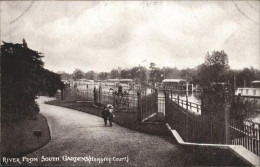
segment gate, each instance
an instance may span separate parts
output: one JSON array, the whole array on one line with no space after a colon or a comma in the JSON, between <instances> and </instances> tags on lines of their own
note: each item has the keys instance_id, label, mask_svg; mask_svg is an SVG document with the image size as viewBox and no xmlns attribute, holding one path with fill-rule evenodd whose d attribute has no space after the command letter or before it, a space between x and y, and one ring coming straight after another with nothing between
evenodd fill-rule
<instances>
[{"instance_id":1,"label":"gate","mask_svg":"<svg viewBox=\"0 0 260 167\"><path fill-rule=\"evenodd\" d=\"M152 93L148 95L142 95L139 91L138 94L138 121L143 123L146 122L163 122L164 120L164 114L165 110L164 105L165 105L164 101L164 97L160 97L157 90Z\"/></svg>"}]
</instances>

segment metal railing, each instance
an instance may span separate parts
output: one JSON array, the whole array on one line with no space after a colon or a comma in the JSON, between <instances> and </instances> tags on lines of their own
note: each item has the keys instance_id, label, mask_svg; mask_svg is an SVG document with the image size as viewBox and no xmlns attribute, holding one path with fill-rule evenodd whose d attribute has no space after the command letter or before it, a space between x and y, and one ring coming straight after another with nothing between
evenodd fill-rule
<instances>
[{"instance_id":1,"label":"metal railing","mask_svg":"<svg viewBox=\"0 0 260 167\"><path fill-rule=\"evenodd\" d=\"M187 142L205 143L220 144L224 144L241 145L257 155L260 156L260 124L255 122L249 121L229 121L229 125L224 123L221 119L213 116L207 115L202 115L196 114L189 112L185 109L187 104L184 100L180 100L176 99L172 100L166 95L165 104L165 121L170 124L172 128L176 129L184 139Z\"/></svg>"},{"instance_id":2,"label":"metal railing","mask_svg":"<svg viewBox=\"0 0 260 167\"><path fill-rule=\"evenodd\" d=\"M63 101L93 101L94 99L93 91L91 90L79 90L76 88L67 88L63 90L62 90L61 94L61 98L59 98Z\"/></svg>"},{"instance_id":3,"label":"metal railing","mask_svg":"<svg viewBox=\"0 0 260 167\"><path fill-rule=\"evenodd\" d=\"M260 124L255 122L249 121L240 122L236 121L231 121L229 128L230 128L230 140L231 144L236 145L241 145L257 155L260 156Z\"/></svg>"},{"instance_id":4,"label":"metal railing","mask_svg":"<svg viewBox=\"0 0 260 167\"><path fill-rule=\"evenodd\" d=\"M196 103L190 102L188 100L184 100L180 99L178 97L176 98L171 98L171 100L175 102L177 104L183 108L191 111L196 112L199 114L201 114L201 105Z\"/></svg>"}]
</instances>

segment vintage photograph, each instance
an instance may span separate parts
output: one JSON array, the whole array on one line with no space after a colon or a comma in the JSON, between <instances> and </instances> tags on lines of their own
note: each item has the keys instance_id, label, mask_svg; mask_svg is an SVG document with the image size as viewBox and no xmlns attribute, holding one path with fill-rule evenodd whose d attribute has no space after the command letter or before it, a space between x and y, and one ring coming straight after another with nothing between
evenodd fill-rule
<instances>
[{"instance_id":1,"label":"vintage photograph","mask_svg":"<svg viewBox=\"0 0 260 167\"><path fill-rule=\"evenodd\" d=\"M151 167L196 166L260 166L260 0L180 1L176 0L168 1L40 1L0 1L1 76L0 80L1 90L1 143L0 150L1 166L98 166Z\"/></svg>"}]
</instances>

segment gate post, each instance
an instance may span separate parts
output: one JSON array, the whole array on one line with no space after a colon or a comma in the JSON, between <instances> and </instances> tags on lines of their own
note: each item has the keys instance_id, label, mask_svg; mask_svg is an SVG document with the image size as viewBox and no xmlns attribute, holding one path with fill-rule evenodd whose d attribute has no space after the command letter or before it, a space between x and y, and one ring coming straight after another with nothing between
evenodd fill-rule
<instances>
[{"instance_id":1,"label":"gate post","mask_svg":"<svg viewBox=\"0 0 260 167\"><path fill-rule=\"evenodd\" d=\"M141 118L141 94L139 89L137 92L137 119L139 123L142 121Z\"/></svg>"},{"instance_id":2,"label":"gate post","mask_svg":"<svg viewBox=\"0 0 260 167\"><path fill-rule=\"evenodd\" d=\"M230 106L229 104L225 104L224 109L224 113L225 119L224 117L225 123L225 144L230 144L230 127L229 129L230 121L230 109L229 111Z\"/></svg>"},{"instance_id":3,"label":"gate post","mask_svg":"<svg viewBox=\"0 0 260 167\"><path fill-rule=\"evenodd\" d=\"M63 101L64 95L64 89L61 89L61 101Z\"/></svg>"},{"instance_id":4,"label":"gate post","mask_svg":"<svg viewBox=\"0 0 260 167\"><path fill-rule=\"evenodd\" d=\"M155 100L156 98L156 113L158 113L159 106L158 108L159 102L158 89L155 89L155 93L156 97Z\"/></svg>"}]
</instances>

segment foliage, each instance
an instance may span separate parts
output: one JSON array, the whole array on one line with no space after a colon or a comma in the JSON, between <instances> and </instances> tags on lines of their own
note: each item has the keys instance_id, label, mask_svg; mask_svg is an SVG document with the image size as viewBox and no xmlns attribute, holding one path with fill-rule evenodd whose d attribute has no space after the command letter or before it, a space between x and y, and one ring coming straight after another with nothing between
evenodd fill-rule
<instances>
[{"instance_id":1,"label":"foliage","mask_svg":"<svg viewBox=\"0 0 260 167\"><path fill-rule=\"evenodd\" d=\"M256 113L256 110L254 110L258 107L256 107L257 103L252 99L246 98L240 97L242 96L238 96L234 98L232 103L231 106L230 114L232 119L238 121L243 121L250 118L250 117Z\"/></svg>"},{"instance_id":2,"label":"foliage","mask_svg":"<svg viewBox=\"0 0 260 167\"><path fill-rule=\"evenodd\" d=\"M180 78L184 79L188 82L192 82L194 77L195 77L196 71L194 69L186 68L188 69L184 69L180 71Z\"/></svg>"},{"instance_id":3,"label":"foliage","mask_svg":"<svg viewBox=\"0 0 260 167\"><path fill-rule=\"evenodd\" d=\"M164 78L164 74L165 76L164 71L160 70L160 68L156 67L156 64L155 63L151 63L150 66L150 70L151 68L150 72L149 81L154 83L157 82L161 82L165 77Z\"/></svg>"},{"instance_id":4,"label":"foliage","mask_svg":"<svg viewBox=\"0 0 260 167\"><path fill-rule=\"evenodd\" d=\"M56 93L58 89L64 89L65 87L63 83L62 81L61 83L61 77L60 75L50 71L46 69L44 69L40 71L40 75L42 79L41 78L40 87L40 91L44 93L45 93L50 96L54 96Z\"/></svg>"},{"instance_id":5,"label":"foliage","mask_svg":"<svg viewBox=\"0 0 260 167\"><path fill-rule=\"evenodd\" d=\"M260 80L260 78L259 71L258 71L251 67L252 68L244 68L243 70L236 73L236 78L237 86L241 87L245 86L249 87L251 82L251 81L256 80Z\"/></svg>"},{"instance_id":6,"label":"foliage","mask_svg":"<svg viewBox=\"0 0 260 167\"><path fill-rule=\"evenodd\" d=\"M63 71L58 71L60 72L56 72L61 76L61 79L66 80L71 80L73 78L72 75Z\"/></svg>"},{"instance_id":7,"label":"foliage","mask_svg":"<svg viewBox=\"0 0 260 167\"><path fill-rule=\"evenodd\" d=\"M110 78L115 79L120 77L120 75L117 69L112 69L114 70L111 70L110 74Z\"/></svg>"},{"instance_id":8,"label":"foliage","mask_svg":"<svg viewBox=\"0 0 260 167\"><path fill-rule=\"evenodd\" d=\"M228 55L223 51L213 51L211 55L208 52L205 58L205 62L202 64L198 66L197 70L198 70L197 74L195 78L196 82L202 86L208 86L212 83L226 82L224 81L226 80L222 80L222 74L226 72L229 68L228 61Z\"/></svg>"},{"instance_id":9,"label":"foliage","mask_svg":"<svg viewBox=\"0 0 260 167\"><path fill-rule=\"evenodd\" d=\"M35 101L36 96L41 90L46 90L51 92L55 90L51 90L42 82L45 81L50 83L54 82L47 77L53 77L60 81L58 76L46 71L43 67L42 54L36 51L29 49L24 39L24 44L16 44L3 42L3 45L1 45L1 75L2 97L4 97L2 100L2 120L5 121L14 120L18 120L32 117L35 113L39 112L39 108ZM56 89L63 84L60 82L61 85L57 86Z\"/></svg>"},{"instance_id":10,"label":"foliage","mask_svg":"<svg viewBox=\"0 0 260 167\"><path fill-rule=\"evenodd\" d=\"M212 84L211 86L205 87L204 87L202 95L203 103L202 108L203 114L209 115L210 114L216 119L220 120L220 121L224 119L224 113L225 109L229 110L230 112L230 120L239 121L243 121L249 119L256 111L256 101L248 99L249 98L243 98L239 96L235 98L233 86L230 84Z\"/></svg>"},{"instance_id":11,"label":"foliage","mask_svg":"<svg viewBox=\"0 0 260 167\"><path fill-rule=\"evenodd\" d=\"M85 75L83 71L79 69L75 69L72 75L73 75L73 79L75 79L75 80L84 78Z\"/></svg>"},{"instance_id":12,"label":"foliage","mask_svg":"<svg viewBox=\"0 0 260 167\"><path fill-rule=\"evenodd\" d=\"M99 79L100 80L104 80L108 79L108 77L109 73L105 72L102 72L97 75Z\"/></svg>"},{"instance_id":13,"label":"foliage","mask_svg":"<svg viewBox=\"0 0 260 167\"><path fill-rule=\"evenodd\" d=\"M97 78L97 74L93 71L88 71L85 75L86 78L90 80L95 80Z\"/></svg>"}]
</instances>

